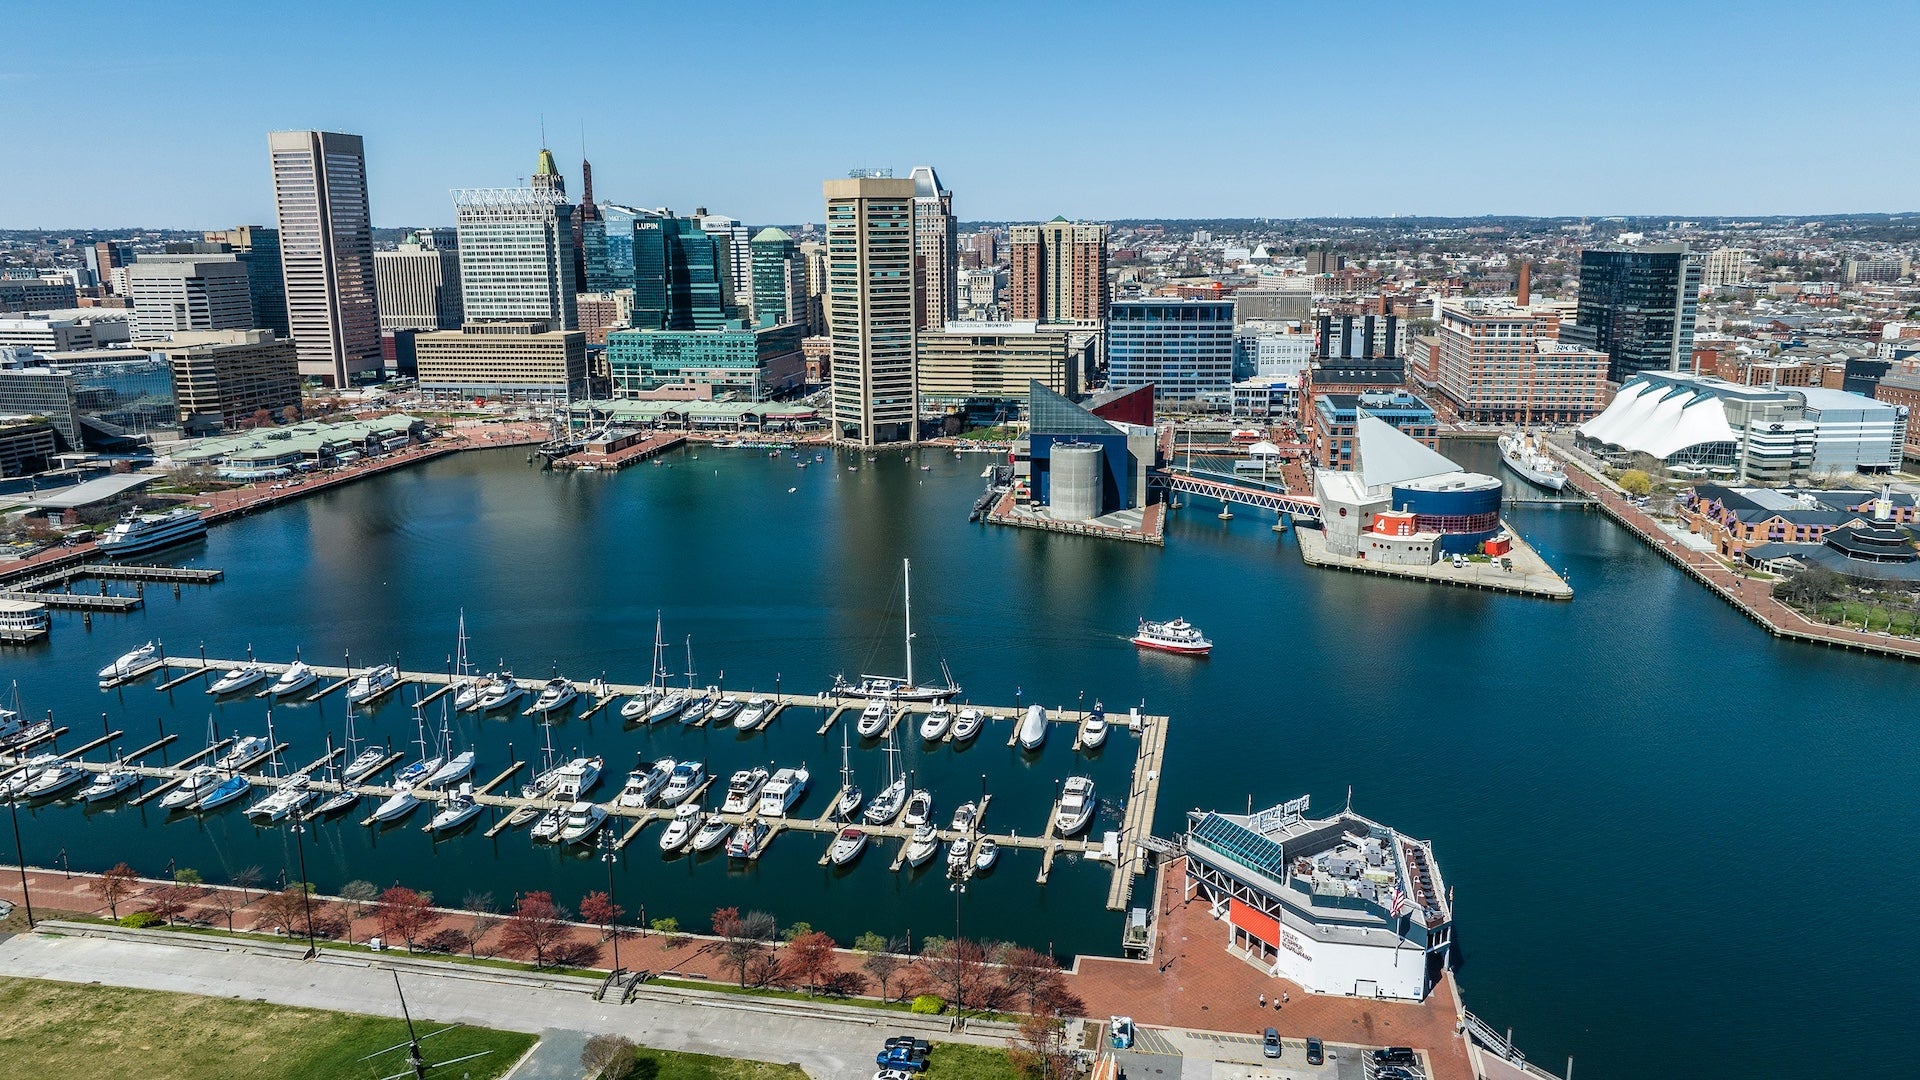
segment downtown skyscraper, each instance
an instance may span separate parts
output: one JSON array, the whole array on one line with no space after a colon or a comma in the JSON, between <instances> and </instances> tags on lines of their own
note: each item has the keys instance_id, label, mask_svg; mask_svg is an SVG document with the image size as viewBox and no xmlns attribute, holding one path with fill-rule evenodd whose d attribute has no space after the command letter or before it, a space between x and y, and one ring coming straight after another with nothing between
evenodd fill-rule
<instances>
[{"instance_id":1,"label":"downtown skyscraper","mask_svg":"<svg viewBox=\"0 0 1920 1080\"><path fill-rule=\"evenodd\" d=\"M1109 295L1107 279L1107 226L1070 222L1060 216L1044 224L1014 226L1009 230L1011 269L1007 290L1009 317L1016 320L1033 320L1044 323L1096 326L1106 317Z\"/></svg>"},{"instance_id":2,"label":"downtown skyscraper","mask_svg":"<svg viewBox=\"0 0 1920 1080\"><path fill-rule=\"evenodd\" d=\"M952 211L952 193L942 187L932 166L920 166L912 169L911 178L914 185L914 255L917 283L915 324L917 329L938 330L958 315L958 271L957 224Z\"/></svg>"},{"instance_id":3,"label":"downtown skyscraper","mask_svg":"<svg viewBox=\"0 0 1920 1080\"><path fill-rule=\"evenodd\" d=\"M458 241L461 295L465 318L472 321L542 320L553 330L577 330L576 283L573 213L550 152L542 149L531 187L456 189L453 194Z\"/></svg>"},{"instance_id":4,"label":"downtown skyscraper","mask_svg":"<svg viewBox=\"0 0 1920 1080\"><path fill-rule=\"evenodd\" d=\"M836 437L864 445L917 439L918 399L915 339L915 296L914 221L916 186L914 180L859 174L846 179L825 181L828 295L833 298L827 318L831 342L831 411Z\"/></svg>"},{"instance_id":5,"label":"downtown skyscraper","mask_svg":"<svg viewBox=\"0 0 1920 1080\"><path fill-rule=\"evenodd\" d=\"M303 130L270 132L269 143L289 326L302 377L317 377L336 387L344 387L360 373L379 373L382 363L363 141L358 135Z\"/></svg>"},{"instance_id":6,"label":"downtown skyscraper","mask_svg":"<svg viewBox=\"0 0 1920 1080\"><path fill-rule=\"evenodd\" d=\"M1586 249L1581 255L1579 296L1575 324L1560 326L1559 340L1609 354L1607 381L1620 385L1641 371L1688 371L1692 365L1697 299L1703 271L1684 243Z\"/></svg>"}]
</instances>

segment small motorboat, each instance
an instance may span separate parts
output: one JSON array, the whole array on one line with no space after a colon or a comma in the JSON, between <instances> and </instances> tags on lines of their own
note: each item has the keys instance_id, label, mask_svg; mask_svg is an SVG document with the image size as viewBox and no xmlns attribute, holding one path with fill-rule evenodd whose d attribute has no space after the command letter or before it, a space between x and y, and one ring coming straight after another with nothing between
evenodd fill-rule
<instances>
[{"instance_id":1,"label":"small motorboat","mask_svg":"<svg viewBox=\"0 0 1920 1080\"><path fill-rule=\"evenodd\" d=\"M940 843L937 831L931 825L922 824L915 829L905 848L905 858L911 866L918 867L929 861L939 848Z\"/></svg>"},{"instance_id":2,"label":"small motorboat","mask_svg":"<svg viewBox=\"0 0 1920 1080\"><path fill-rule=\"evenodd\" d=\"M886 727L892 713L883 699L873 699L865 706L857 725L857 733L864 738L878 737Z\"/></svg>"},{"instance_id":3,"label":"small motorboat","mask_svg":"<svg viewBox=\"0 0 1920 1080\"><path fill-rule=\"evenodd\" d=\"M196 802L220 782L220 773L211 766L199 766L188 772L174 788L161 797L160 806L169 810L187 807Z\"/></svg>"},{"instance_id":4,"label":"small motorboat","mask_svg":"<svg viewBox=\"0 0 1920 1080\"><path fill-rule=\"evenodd\" d=\"M151 641L122 655L98 672L98 677L103 689L113 683L126 678L159 659L158 645Z\"/></svg>"},{"instance_id":5,"label":"small motorboat","mask_svg":"<svg viewBox=\"0 0 1920 1080\"><path fill-rule=\"evenodd\" d=\"M711 722L716 724L730 722L743 711L744 703L730 694L719 698L714 704L709 714Z\"/></svg>"},{"instance_id":6,"label":"small motorboat","mask_svg":"<svg viewBox=\"0 0 1920 1080\"><path fill-rule=\"evenodd\" d=\"M252 789L246 777L237 775L229 777L210 790L194 804L194 809L201 812L210 811L237 800L247 794Z\"/></svg>"},{"instance_id":7,"label":"small motorboat","mask_svg":"<svg viewBox=\"0 0 1920 1080\"><path fill-rule=\"evenodd\" d=\"M649 805L666 785L676 764L672 758L664 758L652 763L642 761L629 774L626 782L617 798L618 805L627 808L643 808Z\"/></svg>"},{"instance_id":8,"label":"small motorboat","mask_svg":"<svg viewBox=\"0 0 1920 1080\"><path fill-rule=\"evenodd\" d=\"M863 816L866 823L870 825L890 825L900 815L907 797L906 781L904 777L898 777L869 804Z\"/></svg>"},{"instance_id":9,"label":"small motorboat","mask_svg":"<svg viewBox=\"0 0 1920 1080\"><path fill-rule=\"evenodd\" d=\"M1054 825L1056 832L1063 837L1073 836L1087 828L1097 806L1092 779L1082 776L1073 776L1066 779L1060 804L1055 816Z\"/></svg>"},{"instance_id":10,"label":"small motorboat","mask_svg":"<svg viewBox=\"0 0 1920 1080\"><path fill-rule=\"evenodd\" d=\"M950 871L961 871L970 865L972 858L972 845L969 839L965 837L959 837L952 841L948 850L947 862Z\"/></svg>"},{"instance_id":11,"label":"small motorboat","mask_svg":"<svg viewBox=\"0 0 1920 1080\"><path fill-rule=\"evenodd\" d=\"M1023 750L1038 751L1046 741L1048 720L1043 706L1036 704L1029 706L1018 733L1018 743Z\"/></svg>"},{"instance_id":12,"label":"small motorboat","mask_svg":"<svg viewBox=\"0 0 1920 1080\"><path fill-rule=\"evenodd\" d=\"M907 801L903 823L913 828L930 822L934 804L933 796L925 789L914 790Z\"/></svg>"},{"instance_id":13,"label":"small motorboat","mask_svg":"<svg viewBox=\"0 0 1920 1080\"><path fill-rule=\"evenodd\" d=\"M399 685L399 671L393 664L383 664L370 669L362 674L347 690L347 700L353 704L366 703L381 697Z\"/></svg>"},{"instance_id":14,"label":"small motorboat","mask_svg":"<svg viewBox=\"0 0 1920 1080\"><path fill-rule=\"evenodd\" d=\"M920 723L920 735L926 742L937 742L946 734L952 722L954 713L950 705L945 702L936 702Z\"/></svg>"},{"instance_id":15,"label":"small motorboat","mask_svg":"<svg viewBox=\"0 0 1920 1080\"><path fill-rule=\"evenodd\" d=\"M691 840L702 818L702 812L698 804L686 803L678 808L662 834L659 845L663 852L676 852L687 846Z\"/></svg>"},{"instance_id":16,"label":"small motorboat","mask_svg":"<svg viewBox=\"0 0 1920 1080\"><path fill-rule=\"evenodd\" d=\"M527 690L518 683L509 672L502 672L498 677L493 677L493 684L481 694L473 710L484 713L496 711L503 708L516 701L526 694Z\"/></svg>"},{"instance_id":17,"label":"small motorboat","mask_svg":"<svg viewBox=\"0 0 1920 1080\"><path fill-rule=\"evenodd\" d=\"M692 847L695 852L706 852L725 842L734 829L734 825L716 814L707 814L692 840Z\"/></svg>"},{"instance_id":18,"label":"small motorboat","mask_svg":"<svg viewBox=\"0 0 1920 1080\"><path fill-rule=\"evenodd\" d=\"M142 779L141 774L131 769L117 766L110 770L97 774L93 780L79 795L83 802L92 803L107 800L138 786Z\"/></svg>"},{"instance_id":19,"label":"small motorboat","mask_svg":"<svg viewBox=\"0 0 1920 1080\"><path fill-rule=\"evenodd\" d=\"M569 810L564 807L549 809L542 813L530 831L531 838L537 842L550 843L557 842L566 825Z\"/></svg>"},{"instance_id":20,"label":"small motorboat","mask_svg":"<svg viewBox=\"0 0 1920 1080\"><path fill-rule=\"evenodd\" d=\"M951 819L949 827L951 831L964 833L972 831L975 827L977 815L977 805L972 802L966 802L957 807Z\"/></svg>"},{"instance_id":21,"label":"small motorboat","mask_svg":"<svg viewBox=\"0 0 1920 1080\"><path fill-rule=\"evenodd\" d=\"M235 740L228 750L214 765L216 769L225 772L232 772L242 768L269 751L270 747L267 739L260 736L245 736Z\"/></svg>"},{"instance_id":22,"label":"small motorboat","mask_svg":"<svg viewBox=\"0 0 1920 1080\"><path fill-rule=\"evenodd\" d=\"M732 814L746 814L754 809L760 791L770 777L770 771L765 766L757 766L750 769L737 770L730 778L720 812Z\"/></svg>"},{"instance_id":23,"label":"small motorboat","mask_svg":"<svg viewBox=\"0 0 1920 1080\"><path fill-rule=\"evenodd\" d=\"M266 693L274 697L284 697L298 692L318 681L319 676L312 668L300 661L296 661L269 686Z\"/></svg>"},{"instance_id":24,"label":"small motorboat","mask_svg":"<svg viewBox=\"0 0 1920 1080\"><path fill-rule=\"evenodd\" d=\"M637 723L645 721L655 701L654 696L648 692L630 698L621 705L620 714L625 721Z\"/></svg>"},{"instance_id":25,"label":"small motorboat","mask_svg":"<svg viewBox=\"0 0 1920 1080\"><path fill-rule=\"evenodd\" d=\"M688 696L682 691L670 691L653 704L645 717L650 724L666 720L681 712L688 704Z\"/></svg>"},{"instance_id":26,"label":"small motorboat","mask_svg":"<svg viewBox=\"0 0 1920 1080\"><path fill-rule=\"evenodd\" d=\"M847 827L840 830L829 850L829 859L834 866L844 866L858 858L864 851L869 841L869 835L864 831L855 827Z\"/></svg>"},{"instance_id":27,"label":"small motorboat","mask_svg":"<svg viewBox=\"0 0 1920 1080\"><path fill-rule=\"evenodd\" d=\"M703 762L685 761L676 764L666 784L660 792L659 801L661 806L675 806L682 803L706 781L706 775Z\"/></svg>"},{"instance_id":28,"label":"small motorboat","mask_svg":"<svg viewBox=\"0 0 1920 1080\"><path fill-rule=\"evenodd\" d=\"M982 837L975 846L973 864L976 873L986 872L992 868L996 862L999 855L999 844L991 837Z\"/></svg>"},{"instance_id":29,"label":"small motorboat","mask_svg":"<svg viewBox=\"0 0 1920 1080\"><path fill-rule=\"evenodd\" d=\"M767 719L774 707L774 702L764 697L755 696L749 698L742 710L734 717L733 722L736 729L749 730L756 728Z\"/></svg>"},{"instance_id":30,"label":"small motorboat","mask_svg":"<svg viewBox=\"0 0 1920 1080\"><path fill-rule=\"evenodd\" d=\"M771 831L771 826L757 819L735 829L727 844L727 853L730 859L750 859L757 855L761 846Z\"/></svg>"},{"instance_id":31,"label":"small motorboat","mask_svg":"<svg viewBox=\"0 0 1920 1080\"><path fill-rule=\"evenodd\" d=\"M400 820L411 814L420 805L420 799L410 784L402 787L378 806L371 816L372 823L386 823Z\"/></svg>"},{"instance_id":32,"label":"small motorboat","mask_svg":"<svg viewBox=\"0 0 1920 1080\"><path fill-rule=\"evenodd\" d=\"M318 820L345 811L358 803L362 796L360 792L350 786L344 786L340 792L333 794L306 812L303 816L305 820Z\"/></svg>"},{"instance_id":33,"label":"small motorboat","mask_svg":"<svg viewBox=\"0 0 1920 1080\"><path fill-rule=\"evenodd\" d=\"M608 813L604 807L588 801L577 801L570 805L560 836L562 843L577 843L585 840L598 830L607 820Z\"/></svg>"},{"instance_id":34,"label":"small motorboat","mask_svg":"<svg viewBox=\"0 0 1920 1080\"><path fill-rule=\"evenodd\" d=\"M424 828L427 833L447 832L456 829L477 817L484 808L473 796L471 784L463 783L457 792L449 796Z\"/></svg>"},{"instance_id":35,"label":"small motorboat","mask_svg":"<svg viewBox=\"0 0 1920 1080\"><path fill-rule=\"evenodd\" d=\"M266 670L256 663L250 663L229 670L207 688L206 693L210 695L221 696L241 691L265 679L267 675Z\"/></svg>"},{"instance_id":36,"label":"small motorboat","mask_svg":"<svg viewBox=\"0 0 1920 1080\"><path fill-rule=\"evenodd\" d=\"M571 703L579 694L573 683L564 678L554 677L544 684L532 707L534 711L543 713L555 711Z\"/></svg>"},{"instance_id":37,"label":"small motorboat","mask_svg":"<svg viewBox=\"0 0 1920 1080\"><path fill-rule=\"evenodd\" d=\"M388 751L380 748L371 748L360 753L347 765L342 774L344 781L349 783L360 781L375 772L388 756Z\"/></svg>"},{"instance_id":38,"label":"small motorboat","mask_svg":"<svg viewBox=\"0 0 1920 1080\"><path fill-rule=\"evenodd\" d=\"M467 750L456 755L443 764L424 781L424 787L437 788L464 779L471 774L475 766L475 751Z\"/></svg>"},{"instance_id":39,"label":"small motorboat","mask_svg":"<svg viewBox=\"0 0 1920 1080\"><path fill-rule=\"evenodd\" d=\"M953 722L950 739L957 744L967 742L978 735L984 724L984 716L980 710L970 707L959 710Z\"/></svg>"},{"instance_id":40,"label":"small motorboat","mask_svg":"<svg viewBox=\"0 0 1920 1080\"><path fill-rule=\"evenodd\" d=\"M1096 701L1093 711L1086 716L1081 725L1079 734L1081 747L1088 750L1097 749L1103 745L1109 731L1110 726L1101 703Z\"/></svg>"},{"instance_id":41,"label":"small motorboat","mask_svg":"<svg viewBox=\"0 0 1920 1080\"><path fill-rule=\"evenodd\" d=\"M52 797L80 784L90 776L90 772L75 762L59 762L49 766L38 774L26 788L25 795L33 799Z\"/></svg>"}]
</instances>

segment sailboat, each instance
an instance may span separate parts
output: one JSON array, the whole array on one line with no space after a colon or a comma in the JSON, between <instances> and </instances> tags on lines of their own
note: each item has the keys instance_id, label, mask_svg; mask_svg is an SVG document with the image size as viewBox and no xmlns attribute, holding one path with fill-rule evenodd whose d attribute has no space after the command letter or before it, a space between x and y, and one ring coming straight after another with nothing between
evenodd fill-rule
<instances>
[{"instance_id":1,"label":"sailboat","mask_svg":"<svg viewBox=\"0 0 1920 1080\"><path fill-rule=\"evenodd\" d=\"M645 715L646 722L651 723L669 719L685 708L688 700L686 695L676 690L671 690L666 686L665 652L661 616L657 611L654 669L650 689L652 703Z\"/></svg>"},{"instance_id":2,"label":"sailboat","mask_svg":"<svg viewBox=\"0 0 1920 1080\"><path fill-rule=\"evenodd\" d=\"M905 805L907 797L907 777L898 772L896 758L899 752L890 739L885 752L888 756L889 783L869 804L863 816L868 825L889 825L899 816Z\"/></svg>"},{"instance_id":3,"label":"sailboat","mask_svg":"<svg viewBox=\"0 0 1920 1080\"><path fill-rule=\"evenodd\" d=\"M694 682L697 673L694 667L691 648L691 634L686 637L687 669L686 674L688 683L685 695L686 704L682 710L680 720L686 724L696 724L703 720L714 706L714 699L711 693L695 693Z\"/></svg>"},{"instance_id":4,"label":"sailboat","mask_svg":"<svg viewBox=\"0 0 1920 1080\"><path fill-rule=\"evenodd\" d=\"M462 607L459 614L457 629L457 643L451 676L453 707L459 711L467 711L473 708L487 689L491 688L491 682L474 671L469 658L468 639Z\"/></svg>"},{"instance_id":5,"label":"sailboat","mask_svg":"<svg viewBox=\"0 0 1920 1080\"><path fill-rule=\"evenodd\" d=\"M555 757L551 737L552 726L548 718L542 716L542 726L546 733L543 754L543 767L521 791L522 798L530 800L545 800L562 779L560 769L555 766ZM509 824L516 827L532 821L543 813L541 806L530 804L517 809L509 818Z\"/></svg>"},{"instance_id":6,"label":"sailboat","mask_svg":"<svg viewBox=\"0 0 1920 1080\"><path fill-rule=\"evenodd\" d=\"M438 788L466 778L473 770L475 763L475 752L470 749L454 754L452 749L448 705L443 697L443 710L441 740L441 756L444 763L423 782L425 787Z\"/></svg>"},{"instance_id":7,"label":"sailboat","mask_svg":"<svg viewBox=\"0 0 1920 1080\"><path fill-rule=\"evenodd\" d=\"M832 691L837 695L898 701L939 702L957 696L961 689L954 681L943 660L941 667L945 686L919 686L915 684L913 670L910 560L903 559L905 626L905 656L906 670L904 679L864 674L859 683L849 683L842 677L837 677Z\"/></svg>"},{"instance_id":8,"label":"sailboat","mask_svg":"<svg viewBox=\"0 0 1920 1080\"><path fill-rule=\"evenodd\" d=\"M327 740L328 781L341 785L339 790L305 813L304 817L311 820L323 818L345 810L357 803L362 796L353 787L337 765L329 733ZM349 739L353 738L350 715L348 730ZM381 759L375 757L375 765ZM351 752L351 742L347 750Z\"/></svg>"},{"instance_id":9,"label":"sailboat","mask_svg":"<svg viewBox=\"0 0 1920 1080\"><path fill-rule=\"evenodd\" d=\"M259 821L275 822L291 815L297 816L298 812L318 796L310 787L311 777L304 773L299 773L290 778L248 807L245 812L246 817ZM270 707L267 714L267 738L270 746L276 747L269 756L269 768L275 780L281 779L281 768Z\"/></svg>"},{"instance_id":10,"label":"sailboat","mask_svg":"<svg viewBox=\"0 0 1920 1080\"><path fill-rule=\"evenodd\" d=\"M850 747L846 730L843 726L843 763L841 771L841 793L834 809L835 818L846 822L859 810L864 800L863 793L852 777L849 760Z\"/></svg>"},{"instance_id":11,"label":"sailboat","mask_svg":"<svg viewBox=\"0 0 1920 1080\"><path fill-rule=\"evenodd\" d=\"M355 734L355 710L350 706L346 726L347 752L355 755L341 772L343 783L353 783L364 779L373 773L387 757L387 751L379 747L370 747L364 751L354 752L360 741Z\"/></svg>"}]
</instances>

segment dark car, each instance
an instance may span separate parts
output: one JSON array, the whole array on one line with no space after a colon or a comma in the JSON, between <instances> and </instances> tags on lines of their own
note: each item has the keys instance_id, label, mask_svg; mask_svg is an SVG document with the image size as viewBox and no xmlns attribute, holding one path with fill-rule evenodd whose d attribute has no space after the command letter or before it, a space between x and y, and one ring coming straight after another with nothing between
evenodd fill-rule
<instances>
[{"instance_id":1,"label":"dark car","mask_svg":"<svg viewBox=\"0 0 1920 1080\"><path fill-rule=\"evenodd\" d=\"M1309 1037L1306 1041L1306 1060L1309 1065L1324 1065L1324 1047L1321 1039L1317 1037Z\"/></svg>"},{"instance_id":2,"label":"dark car","mask_svg":"<svg viewBox=\"0 0 1920 1080\"><path fill-rule=\"evenodd\" d=\"M1375 1065L1413 1064L1416 1060L1414 1051L1407 1047L1389 1047L1372 1051L1372 1060Z\"/></svg>"},{"instance_id":3,"label":"dark car","mask_svg":"<svg viewBox=\"0 0 1920 1080\"><path fill-rule=\"evenodd\" d=\"M1269 1027L1265 1029L1262 1046L1264 1057L1271 1059L1276 1059L1280 1057L1282 1052L1282 1046L1279 1034L1275 1028Z\"/></svg>"}]
</instances>

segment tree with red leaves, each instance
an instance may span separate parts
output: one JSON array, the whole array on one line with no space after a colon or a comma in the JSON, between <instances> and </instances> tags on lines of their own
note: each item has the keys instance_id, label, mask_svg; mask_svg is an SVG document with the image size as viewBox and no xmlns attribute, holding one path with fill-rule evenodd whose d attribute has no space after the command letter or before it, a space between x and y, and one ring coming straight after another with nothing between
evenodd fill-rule
<instances>
[{"instance_id":1,"label":"tree with red leaves","mask_svg":"<svg viewBox=\"0 0 1920 1080\"><path fill-rule=\"evenodd\" d=\"M601 926L604 932L602 940L610 939L616 932L616 925L621 917L625 913L625 909L613 902L609 894L604 891L595 891L587 894L581 901L579 907L580 920Z\"/></svg>"},{"instance_id":2,"label":"tree with red leaves","mask_svg":"<svg viewBox=\"0 0 1920 1080\"><path fill-rule=\"evenodd\" d=\"M521 897L512 913L507 916L500 931L500 943L504 951L532 956L537 967L545 967L549 956L568 935L565 910L554 903L550 892L536 890Z\"/></svg>"},{"instance_id":3,"label":"tree with red leaves","mask_svg":"<svg viewBox=\"0 0 1920 1080\"><path fill-rule=\"evenodd\" d=\"M405 942L409 952L414 951L415 945L439 919L426 896L406 887L394 886L383 891L375 905L375 915L382 937L390 942L397 939Z\"/></svg>"},{"instance_id":4,"label":"tree with red leaves","mask_svg":"<svg viewBox=\"0 0 1920 1080\"><path fill-rule=\"evenodd\" d=\"M817 931L798 935L782 953L782 967L784 976L789 980L803 985L809 995L829 981L838 968L834 942L829 935Z\"/></svg>"},{"instance_id":5,"label":"tree with red leaves","mask_svg":"<svg viewBox=\"0 0 1920 1080\"><path fill-rule=\"evenodd\" d=\"M189 911L194 901L199 898L202 890L188 885L169 884L156 887L147 894L148 910L157 917L168 923L179 923Z\"/></svg>"},{"instance_id":6,"label":"tree with red leaves","mask_svg":"<svg viewBox=\"0 0 1920 1080\"><path fill-rule=\"evenodd\" d=\"M117 920L117 905L120 900L126 899L133 894L138 884L138 876L124 860L114 866L89 883L88 890L109 907L111 916Z\"/></svg>"}]
</instances>

